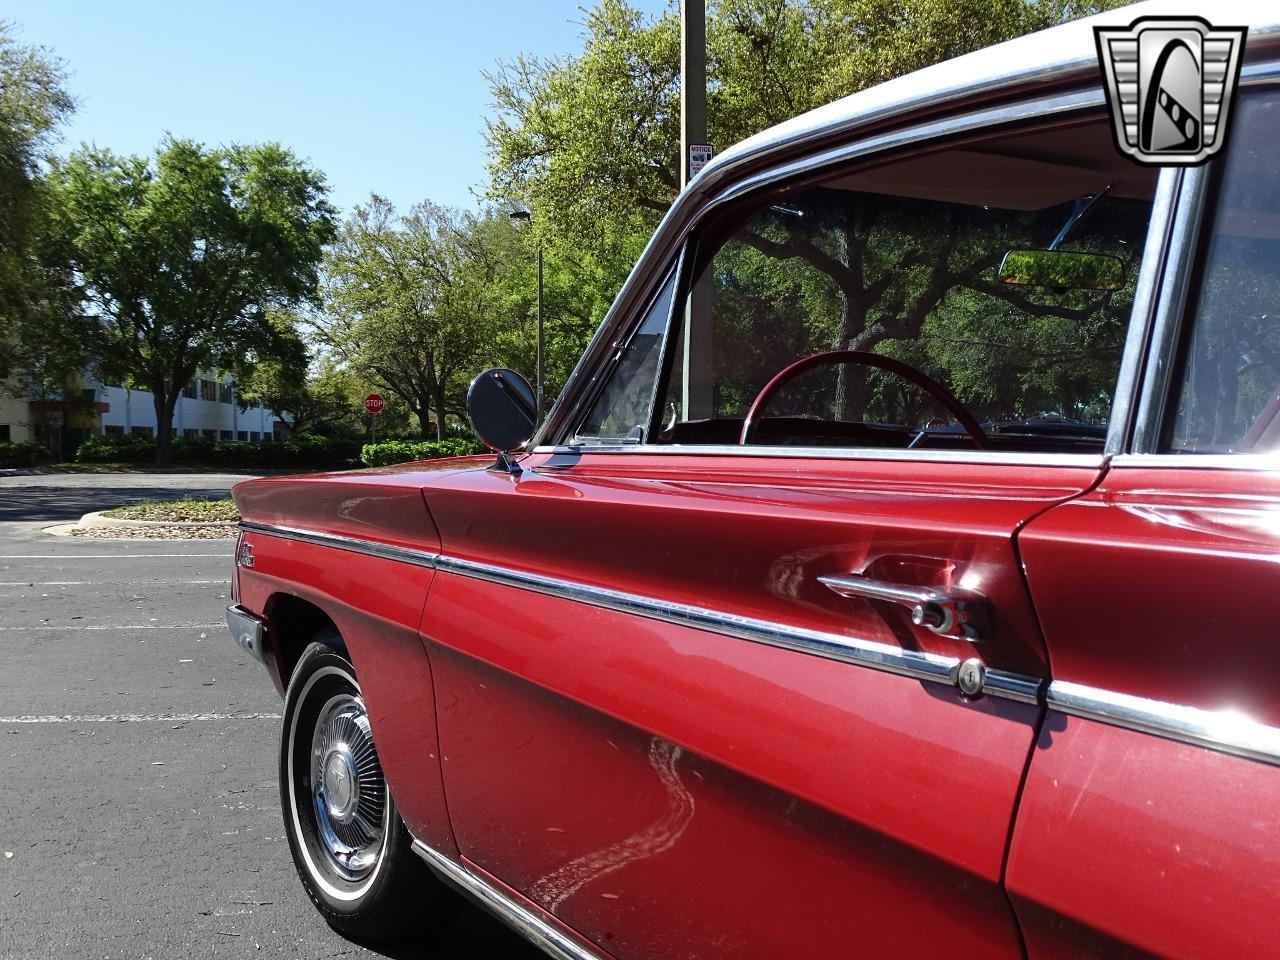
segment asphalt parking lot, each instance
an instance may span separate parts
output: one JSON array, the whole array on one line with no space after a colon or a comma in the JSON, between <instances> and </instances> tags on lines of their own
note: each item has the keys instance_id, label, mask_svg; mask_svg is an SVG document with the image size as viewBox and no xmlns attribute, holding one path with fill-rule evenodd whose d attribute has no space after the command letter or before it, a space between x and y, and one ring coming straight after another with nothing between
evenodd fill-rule
<instances>
[{"instance_id":1,"label":"asphalt parking lot","mask_svg":"<svg viewBox=\"0 0 1280 960\"><path fill-rule=\"evenodd\" d=\"M309 903L296 877L283 834L275 776L280 701L262 668L232 647L221 617L229 598L232 541L78 540L48 536L41 529L114 504L148 498L222 495L240 476L194 475L0 476L0 934L0 958L127 958L380 956L331 932ZM385 955L402 958L533 958L543 956L483 913L466 908L433 945Z\"/></svg>"}]
</instances>

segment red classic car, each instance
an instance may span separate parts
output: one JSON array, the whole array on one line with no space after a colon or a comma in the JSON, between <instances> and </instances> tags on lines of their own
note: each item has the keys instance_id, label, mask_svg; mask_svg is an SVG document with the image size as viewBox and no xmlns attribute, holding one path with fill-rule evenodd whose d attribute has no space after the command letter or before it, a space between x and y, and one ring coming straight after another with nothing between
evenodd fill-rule
<instances>
[{"instance_id":1,"label":"red classic car","mask_svg":"<svg viewBox=\"0 0 1280 960\"><path fill-rule=\"evenodd\" d=\"M1231 118L1227 145L1203 165L1141 165L1117 149L1093 27L1179 9L1140 7L1051 30L891 81L774 128L724 153L692 182L666 216L545 422L535 426L530 388L511 371L487 371L471 387L473 424L501 455L242 483L232 637L263 662L286 701L280 748L281 797L292 853L308 893L333 926L357 937L427 936L461 890L559 958L1274 956L1280 953L1280 30L1273 4L1213 5L1215 23L1249 27L1233 106L1223 96L1226 54L1206 40L1202 110L1156 92L1165 120L1207 143Z\"/></svg>"}]
</instances>

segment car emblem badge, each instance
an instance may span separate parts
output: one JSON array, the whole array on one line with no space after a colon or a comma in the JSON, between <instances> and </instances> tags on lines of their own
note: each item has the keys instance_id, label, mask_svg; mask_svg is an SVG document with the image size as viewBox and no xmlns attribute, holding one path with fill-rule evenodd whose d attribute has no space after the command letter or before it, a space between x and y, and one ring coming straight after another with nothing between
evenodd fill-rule
<instances>
[{"instance_id":1,"label":"car emblem badge","mask_svg":"<svg viewBox=\"0 0 1280 960\"><path fill-rule=\"evenodd\" d=\"M1192 166L1203 163L1223 147L1242 58L1247 27L1214 27L1199 17L1142 17L1126 28L1094 27L1117 149L1143 164Z\"/></svg>"},{"instance_id":2,"label":"car emblem badge","mask_svg":"<svg viewBox=\"0 0 1280 960\"><path fill-rule=\"evenodd\" d=\"M252 545L248 542L243 542L240 547L236 560L237 566L241 567L252 568L254 564L254 558L252 552Z\"/></svg>"}]
</instances>

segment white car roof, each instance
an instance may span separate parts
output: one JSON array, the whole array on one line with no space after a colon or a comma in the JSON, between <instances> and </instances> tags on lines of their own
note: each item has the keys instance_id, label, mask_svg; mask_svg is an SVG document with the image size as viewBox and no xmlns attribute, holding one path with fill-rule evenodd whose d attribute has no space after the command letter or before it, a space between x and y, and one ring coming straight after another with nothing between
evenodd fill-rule
<instances>
[{"instance_id":1,"label":"white car roof","mask_svg":"<svg viewBox=\"0 0 1280 960\"><path fill-rule=\"evenodd\" d=\"M1011 40L933 65L850 95L766 129L728 148L704 169L704 174L753 154L764 153L808 139L859 126L924 107L933 107L1011 86L1021 87L1061 79L1094 66L1097 61L1094 26L1127 26L1141 16L1184 17L1209 14L1214 26L1249 26L1251 42L1265 35L1280 35L1280 4L1273 0L1221 0L1210 5L1176 0L1149 0Z\"/></svg>"}]
</instances>

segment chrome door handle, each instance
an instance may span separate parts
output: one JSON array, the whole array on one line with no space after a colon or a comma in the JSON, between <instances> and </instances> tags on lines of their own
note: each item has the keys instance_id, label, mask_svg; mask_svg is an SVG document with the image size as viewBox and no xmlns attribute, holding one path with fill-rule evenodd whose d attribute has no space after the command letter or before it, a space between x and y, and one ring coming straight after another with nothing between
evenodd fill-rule
<instances>
[{"instance_id":1,"label":"chrome door handle","mask_svg":"<svg viewBox=\"0 0 1280 960\"><path fill-rule=\"evenodd\" d=\"M982 633L978 623L985 602L981 595L973 591L960 588L941 590L932 588L907 586L874 580L856 575L821 575L816 579L841 596L894 602L909 609L912 622L942 636L956 637L972 641L981 639Z\"/></svg>"}]
</instances>

